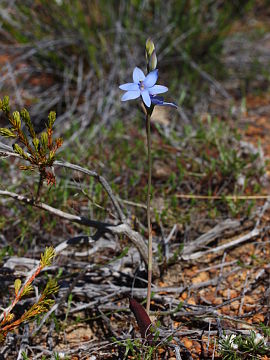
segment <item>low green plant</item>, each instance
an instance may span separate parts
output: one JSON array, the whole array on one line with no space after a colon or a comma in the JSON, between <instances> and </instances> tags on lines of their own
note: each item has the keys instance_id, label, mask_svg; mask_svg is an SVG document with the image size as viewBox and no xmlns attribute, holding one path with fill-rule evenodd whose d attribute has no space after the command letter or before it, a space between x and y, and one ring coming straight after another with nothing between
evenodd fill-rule
<instances>
[{"instance_id":1,"label":"low green plant","mask_svg":"<svg viewBox=\"0 0 270 360\"><path fill-rule=\"evenodd\" d=\"M70 358L70 356L66 355L63 356L63 354L55 352L53 353L54 359L55 360L61 360L59 359L69 360Z\"/></svg>"},{"instance_id":2,"label":"low green plant","mask_svg":"<svg viewBox=\"0 0 270 360\"><path fill-rule=\"evenodd\" d=\"M222 359L227 360L259 359L264 355L270 355L270 350L266 343L266 341L262 335L254 331L250 331L249 335L245 336L241 334L237 335L233 334L223 336L219 342L219 352L222 357Z\"/></svg>"},{"instance_id":3,"label":"low green plant","mask_svg":"<svg viewBox=\"0 0 270 360\"><path fill-rule=\"evenodd\" d=\"M157 324L151 327L151 332L153 335L153 339L150 345L146 340L138 338L136 339L129 339L120 341L115 338L112 339L119 348L124 349L123 359L128 359L131 355L133 360L152 360L158 358L157 352L158 348L165 348L172 339L170 336L163 341L159 341L160 333L158 329L161 323L157 322Z\"/></svg>"}]
</instances>

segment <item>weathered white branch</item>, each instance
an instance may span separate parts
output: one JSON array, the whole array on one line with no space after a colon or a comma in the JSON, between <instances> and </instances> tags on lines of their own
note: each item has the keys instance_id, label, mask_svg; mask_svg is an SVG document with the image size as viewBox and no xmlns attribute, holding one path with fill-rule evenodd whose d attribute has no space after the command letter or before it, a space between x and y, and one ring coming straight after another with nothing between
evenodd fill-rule
<instances>
[{"instance_id":1,"label":"weathered white branch","mask_svg":"<svg viewBox=\"0 0 270 360\"><path fill-rule=\"evenodd\" d=\"M26 197L22 195L4 190L0 190L0 196L7 196L24 203L40 209L45 210L50 213L63 219L77 223L83 225L92 227L104 233L109 232L115 235L124 235L128 237L132 243L138 250L143 260L146 265L148 262L148 252L147 247L142 236L137 232L131 229L128 223L112 224L98 221L76 215L70 214L68 213L41 202L37 202L34 200ZM153 272L155 276L159 276L159 271L158 267L155 263L153 267ZM63 245L62 248L63 251Z\"/></svg>"},{"instance_id":2,"label":"weathered white branch","mask_svg":"<svg viewBox=\"0 0 270 360\"><path fill-rule=\"evenodd\" d=\"M262 230L260 229L254 228L253 230L242 236L236 239L224 244L214 248L205 251L201 251L190 254L183 255L182 258L184 260L192 260L197 259L205 255L212 253L216 253L238 245L242 243L252 239L256 237L260 234Z\"/></svg>"}]
</instances>

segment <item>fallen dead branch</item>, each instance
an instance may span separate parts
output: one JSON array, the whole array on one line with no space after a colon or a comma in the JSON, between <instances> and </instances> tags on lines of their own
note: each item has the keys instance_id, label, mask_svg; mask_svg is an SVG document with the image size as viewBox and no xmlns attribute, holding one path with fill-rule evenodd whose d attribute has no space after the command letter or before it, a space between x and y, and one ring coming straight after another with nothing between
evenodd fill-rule
<instances>
[{"instance_id":1,"label":"fallen dead branch","mask_svg":"<svg viewBox=\"0 0 270 360\"><path fill-rule=\"evenodd\" d=\"M258 229L256 228L254 229L248 233L236 239L229 242L205 251L200 251L195 253L189 254L184 255L182 256L183 260L192 260L197 259L211 253L215 253L226 250L226 249L234 247L242 243L257 237L264 229Z\"/></svg>"},{"instance_id":2,"label":"fallen dead branch","mask_svg":"<svg viewBox=\"0 0 270 360\"><path fill-rule=\"evenodd\" d=\"M96 240L106 233L111 233L118 236L123 235L127 236L138 250L144 261L147 265L147 248L143 238L139 233L133 230L127 223L113 224L98 221L76 215L70 214L68 213L41 202L37 202L34 200L18 194L16 193L3 190L0 190L0 196L7 196L26 204L46 211L54 215L63 219L83 225L95 228L97 231L93 237L91 237L91 240ZM63 250L68 244L68 240L61 244L55 249L57 254L58 253ZM157 265L155 264L153 267L153 272L155 276L158 276L159 272Z\"/></svg>"}]
</instances>

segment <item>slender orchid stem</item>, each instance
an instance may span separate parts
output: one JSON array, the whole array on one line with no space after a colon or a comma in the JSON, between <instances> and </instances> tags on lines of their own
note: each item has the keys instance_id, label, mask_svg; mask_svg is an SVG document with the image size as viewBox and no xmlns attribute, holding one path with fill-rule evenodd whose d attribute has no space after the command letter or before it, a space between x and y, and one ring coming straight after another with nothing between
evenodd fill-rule
<instances>
[{"instance_id":1,"label":"slender orchid stem","mask_svg":"<svg viewBox=\"0 0 270 360\"><path fill-rule=\"evenodd\" d=\"M150 308L151 294L152 272L152 235L151 216L150 212L151 194L151 187L152 167L151 146L151 142L150 121L151 115L147 114L146 117L146 124L147 140L148 162L148 178L147 201L147 213L148 235L148 273L147 294L147 298L146 311L149 316Z\"/></svg>"}]
</instances>

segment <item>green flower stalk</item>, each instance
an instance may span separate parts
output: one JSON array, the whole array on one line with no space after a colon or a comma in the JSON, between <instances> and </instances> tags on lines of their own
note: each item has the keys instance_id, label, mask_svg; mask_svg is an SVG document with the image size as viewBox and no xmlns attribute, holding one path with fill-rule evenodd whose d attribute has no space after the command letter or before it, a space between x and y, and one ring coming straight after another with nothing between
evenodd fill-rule
<instances>
[{"instance_id":1,"label":"green flower stalk","mask_svg":"<svg viewBox=\"0 0 270 360\"><path fill-rule=\"evenodd\" d=\"M150 310L151 293L152 275L153 252L152 249L152 236L151 213L151 191L152 171L152 167L151 144L151 135L150 126L151 128L150 122L151 114L147 113L146 118L146 124L147 142L148 164L148 177L147 200L147 217L148 239L148 270L147 293L147 298L146 311L149 316Z\"/></svg>"},{"instance_id":2,"label":"green flower stalk","mask_svg":"<svg viewBox=\"0 0 270 360\"><path fill-rule=\"evenodd\" d=\"M146 109L146 125L147 143L148 165L148 177L147 200L147 217L148 239L148 268L147 291L147 296L146 311L149 316L150 310L151 295L152 275L153 253L152 236L151 213L151 193L152 171L152 167L151 144L151 122L150 124L151 115L154 107L153 105L150 109ZM156 70L157 62L157 57L155 51L155 47L153 42L149 37L146 42L145 52L146 56L148 76L152 73L156 73L157 75L158 70ZM161 87L162 92L166 92L168 90L165 86L163 89ZM149 99L151 99L151 95L156 95L152 92Z\"/></svg>"}]
</instances>

